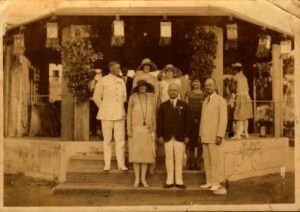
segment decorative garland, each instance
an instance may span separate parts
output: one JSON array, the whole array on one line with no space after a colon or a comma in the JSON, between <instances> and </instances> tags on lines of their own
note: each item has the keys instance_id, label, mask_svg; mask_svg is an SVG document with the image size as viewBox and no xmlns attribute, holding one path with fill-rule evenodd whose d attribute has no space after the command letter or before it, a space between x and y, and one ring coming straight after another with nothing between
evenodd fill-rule
<instances>
[{"instance_id":1,"label":"decorative garland","mask_svg":"<svg viewBox=\"0 0 300 212\"><path fill-rule=\"evenodd\" d=\"M217 47L218 41L217 43L217 38L214 32L210 30L204 30L206 29L202 26L196 26L193 34L191 37L191 41L190 41L193 47L194 51L192 57L192 59L190 65L190 74L200 79L202 85L203 83L204 85L205 78L206 80L209 76L210 78L215 67L214 63L214 59L216 58Z\"/></svg>"},{"instance_id":2,"label":"decorative garland","mask_svg":"<svg viewBox=\"0 0 300 212\"><path fill-rule=\"evenodd\" d=\"M82 102L87 100L91 97L91 92L89 86L89 82L94 78L94 73L92 70L92 65L95 61L99 59L103 59L102 53L95 53L91 44L90 37L83 37L77 36L70 41L63 42L61 52L65 62L64 66L65 66L66 70L64 75L68 80L68 87L71 94L75 97L77 102Z\"/></svg>"}]
</instances>

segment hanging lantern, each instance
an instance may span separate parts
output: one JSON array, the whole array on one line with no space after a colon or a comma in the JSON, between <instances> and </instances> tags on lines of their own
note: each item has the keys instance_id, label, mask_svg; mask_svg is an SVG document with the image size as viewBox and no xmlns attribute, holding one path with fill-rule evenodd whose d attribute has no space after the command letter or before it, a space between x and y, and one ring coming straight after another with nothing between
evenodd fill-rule
<instances>
[{"instance_id":1,"label":"hanging lantern","mask_svg":"<svg viewBox=\"0 0 300 212\"><path fill-rule=\"evenodd\" d=\"M47 37L46 44L46 48L54 49L55 50L59 50L60 48L58 34L58 23L52 22L48 22L46 25L47 30L46 31Z\"/></svg>"},{"instance_id":2,"label":"hanging lantern","mask_svg":"<svg viewBox=\"0 0 300 212\"><path fill-rule=\"evenodd\" d=\"M227 36L227 40L237 40L238 36L238 26L235 22L234 24L227 24L226 27Z\"/></svg>"},{"instance_id":3,"label":"hanging lantern","mask_svg":"<svg viewBox=\"0 0 300 212\"><path fill-rule=\"evenodd\" d=\"M171 44L172 30L172 23L170 22L162 21L164 22L160 22L160 38L159 45L162 46L169 46Z\"/></svg>"},{"instance_id":4,"label":"hanging lantern","mask_svg":"<svg viewBox=\"0 0 300 212\"><path fill-rule=\"evenodd\" d=\"M25 47L24 34L22 33L18 34L13 36L13 54L17 55L21 55L23 54L25 50Z\"/></svg>"},{"instance_id":5,"label":"hanging lantern","mask_svg":"<svg viewBox=\"0 0 300 212\"><path fill-rule=\"evenodd\" d=\"M262 57L267 57L269 54L271 47L271 36L269 35L263 34L265 35L260 35L259 38L258 47L256 52L256 56L261 58Z\"/></svg>"},{"instance_id":6,"label":"hanging lantern","mask_svg":"<svg viewBox=\"0 0 300 212\"><path fill-rule=\"evenodd\" d=\"M237 49L238 45L238 26L235 22L234 24L228 24L226 25L226 29L227 39L225 47L227 49Z\"/></svg>"},{"instance_id":7,"label":"hanging lantern","mask_svg":"<svg viewBox=\"0 0 300 212\"><path fill-rule=\"evenodd\" d=\"M125 25L123 20L118 20L119 19L117 16L117 20L114 21L113 21L112 25L112 29L113 33L112 32L111 46L121 47L122 46L125 44L125 32L124 27Z\"/></svg>"},{"instance_id":8,"label":"hanging lantern","mask_svg":"<svg viewBox=\"0 0 300 212\"><path fill-rule=\"evenodd\" d=\"M280 44L281 54L285 54L290 53L292 48L292 44L291 40L284 40L280 42Z\"/></svg>"}]
</instances>

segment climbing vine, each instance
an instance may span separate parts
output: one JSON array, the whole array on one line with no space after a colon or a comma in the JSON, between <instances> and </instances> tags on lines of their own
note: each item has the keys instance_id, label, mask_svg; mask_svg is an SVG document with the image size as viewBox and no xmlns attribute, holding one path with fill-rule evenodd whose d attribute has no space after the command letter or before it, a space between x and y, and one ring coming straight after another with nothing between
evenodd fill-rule
<instances>
[{"instance_id":1,"label":"climbing vine","mask_svg":"<svg viewBox=\"0 0 300 212\"><path fill-rule=\"evenodd\" d=\"M210 29L206 29L205 27L197 25L194 29L194 31L191 37L191 41L190 41L193 47L193 52L192 59L190 65L190 72L191 76L199 78L202 84L209 76L210 78L215 67L214 63L214 59L216 58L217 47L218 41L217 43L217 38L214 32Z\"/></svg>"}]
</instances>

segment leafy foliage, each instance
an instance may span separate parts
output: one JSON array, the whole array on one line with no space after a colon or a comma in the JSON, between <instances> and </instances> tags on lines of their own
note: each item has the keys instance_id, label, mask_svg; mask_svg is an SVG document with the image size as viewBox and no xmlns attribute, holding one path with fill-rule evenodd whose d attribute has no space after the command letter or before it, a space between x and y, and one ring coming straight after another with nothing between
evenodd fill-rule
<instances>
[{"instance_id":1,"label":"leafy foliage","mask_svg":"<svg viewBox=\"0 0 300 212\"><path fill-rule=\"evenodd\" d=\"M210 30L206 30L203 26L196 26L193 34L191 37L191 43L193 47L194 51L190 65L191 75L200 79L201 83L203 84L206 78L211 77L213 71L215 67L214 63L214 59L216 58L217 47L218 41L217 43L217 38L214 32Z\"/></svg>"},{"instance_id":2,"label":"leafy foliage","mask_svg":"<svg viewBox=\"0 0 300 212\"><path fill-rule=\"evenodd\" d=\"M64 59L65 64L64 65L66 70L64 75L68 80L68 87L71 94L75 97L77 101L85 101L91 96L91 92L89 86L89 82L94 78L94 73L92 70L92 66L95 61L99 59L103 59L102 53L95 53L93 48L89 37L83 37L77 36L73 39L62 43L62 47L61 52Z\"/></svg>"}]
</instances>

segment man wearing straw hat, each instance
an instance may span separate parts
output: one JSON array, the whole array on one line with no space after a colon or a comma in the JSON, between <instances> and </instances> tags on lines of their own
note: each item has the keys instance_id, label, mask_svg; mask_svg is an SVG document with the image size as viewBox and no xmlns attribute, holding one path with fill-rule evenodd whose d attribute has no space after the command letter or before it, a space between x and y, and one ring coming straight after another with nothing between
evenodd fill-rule
<instances>
[{"instance_id":1,"label":"man wearing straw hat","mask_svg":"<svg viewBox=\"0 0 300 212\"><path fill-rule=\"evenodd\" d=\"M112 151L111 146L112 134L114 131L114 137L116 148L116 154L118 169L124 171L128 170L125 164L124 154L125 144L125 115L124 102L126 102L126 88L123 79L118 77L120 73L120 65L117 61L113 61L109 63L109 67L110 73L97 83L94 92L93 99L99 109L99 111L97 115L97 119L101 120L101 122L104 140L103 145L105 167L104 165L104 171L109 171L111 167L111 161Z\"/></svg>"}]
</instances>

